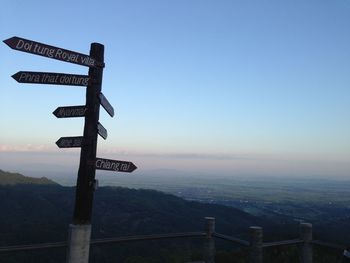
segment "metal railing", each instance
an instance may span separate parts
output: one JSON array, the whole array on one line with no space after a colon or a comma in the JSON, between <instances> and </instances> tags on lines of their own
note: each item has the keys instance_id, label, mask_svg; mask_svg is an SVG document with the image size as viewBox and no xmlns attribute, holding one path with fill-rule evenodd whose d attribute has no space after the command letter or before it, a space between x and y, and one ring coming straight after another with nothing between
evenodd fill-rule
<instances>
[{"instance_id":1,"label":"metal railing","mask_svg":"<svg viewBox=\"0 0 350 263\"><path fill-rule=\"evenodd\" d=\"M239 238L222 234L215 231L215 218L211 217L205 217L205 232L187 232L162 234L140 235L111 238L95 239L91 240L90 244L91 246L116 243L121 243L137 241L143 241L169 239L184 238L203 238L205 243L203 254L203 262L208 263L215 263L215 238L234 243L248 249L249 253L249 263L263 263L263 249L267 248L285 246L298 245L301 263L313 263L313 246L320 246L341 251L345 249L345 246L334 244L312 239L312 225L308 223L300 223L300 236L296 239L270 242L263 242L263 228L256 226L251 226L249 229L249 241L243 240ZM47 243L24 245L0 247L0 252L13 252L44 249L63 248L68 246L68 242L58 242L54 243Z\"/></svg>"}]
</instances>

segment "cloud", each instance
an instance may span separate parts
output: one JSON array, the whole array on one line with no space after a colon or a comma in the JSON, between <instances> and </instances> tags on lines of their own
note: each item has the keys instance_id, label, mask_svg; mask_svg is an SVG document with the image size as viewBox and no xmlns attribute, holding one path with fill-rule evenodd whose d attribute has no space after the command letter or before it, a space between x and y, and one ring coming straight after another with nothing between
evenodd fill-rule
<instances>
[{"instance_id":1,"label":"cloud","mask_svg":"<svg viewBox=\"0 0 350 263\"><path fill-rule=\"evenodd\" d=\"M173 169L190 172L203 172L215 174L241 174L245 173L258 174L266 174L291 175L295 174L306 175L349 175L350 167L350 163L349 158L330 158L326 156L268 153L207 153L185 152L148 152L145 150L134 150L100 147L103 149L98 149L97 156L103 158L132 161L138 166L140 171L147 169ZM77 167L79 162L79 153L80 149L58 149L54 146L42 145L23 145L11 146L0 144L0 167L14 169L18 169L18 162L27 170L32 167L38 170L53 166L55 171L72 170L72 167Z\"/></svg>"},{"instance_id":2,"label":"cloud","mask_svg":"<svg viewBox=\"0 0 350 263\"><path fill-rule=\"evenodd\" d=\"M47 145L34 145L30 144L22 145L8 145L0 144L0 152L53 152L55 149L56 151L55 147Z\"/></svg>"},{"instance_id":3,"label":"cloud","mask_svg":"<svg viewBox=\"0 0 350 263\"><path fill-rule=\"evenodd\" d=\"M144 157L160 158L179 159L187 159L208 160L243 160L250 159L252 158L247 155L233 154L215 154L195 153L145 153L141 154L134 154Z\"/></svg>"},{"instance_id":4,"label":"cloud","mask_svg":"<svg viewBox=\"0 0 350 263\"><path fill-rule=\"evenodd\" d=\"M187 159L198 160L214 160L218 161L223 160L241 160L256 159L261 157L253 154L238 154L240 153L235 154L215 153L197 153L193 152L188 153L180 152L166 152L168 153L162 152L152 152L138 151L120 150L110 148L108 149L103 149L99 151L100 153L110 155L127 156L131 156L147 158L173 159Z\"/></svg>"}]
</instances>

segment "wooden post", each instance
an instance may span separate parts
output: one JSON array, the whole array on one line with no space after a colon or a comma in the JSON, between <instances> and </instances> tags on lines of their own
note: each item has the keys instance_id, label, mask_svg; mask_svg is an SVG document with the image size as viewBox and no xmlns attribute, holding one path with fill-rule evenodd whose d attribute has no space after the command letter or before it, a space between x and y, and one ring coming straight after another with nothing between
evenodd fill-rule
<instances>
[{"instance_id":1,"label":"wooden post","mask_svg":"<svg viewBox=\"0 0 350 263\"><path fill-rule=\"evenodd\" d=\"M249 263L262 263L263 261L262 250L263 236L263 232L262 227L254 226L252 226L249 228L250 232L250 256Z\"/></svg>"},{"instance_id":2,"label":"wooden post","mask_svg":"<svg viewBox=\"0 0 350 263\"><path fill-rule=\"evenodd\" d=\"M311 241L312 241L312 224L308 223L301 223L300 226L300 238L303 242L302 246L301 247L301 262L304 263L312 263L313 261L313 253Z\"/></svg>"},{"instance_id":3,"label":"wooden post","mask_svg":"<svg viewBox=\"0 0 350 263\"><path fill-rule=\"evenodd\" d=\"M213 217L205 217L205 229L206 235L205 239L204 256L204 262L207 263L215 263L215 242L213 236L214 231L215 233L215 218Z\"/></svg>"},{"instance_id":4,"label":"wooden post","mask_svg":"<svg viewBox=\"0 0 350 263\"><path fill-rule=\"evenodd\" d=\"M99 95L101 91L102 84L103 68L90 67L89 72L89 77L90 81L86 91L86 108L83 143L81 147L80 163L79 168L76 189L75 205L74 209L73 224L70 225L69 233L67 263L88 263L91 231L91 221L93 200L95 185L95 174L96 170L95 165L97 145L97 139L98 133L97 129L99 117L100 102L99 101ZM97 43L91 43L90 56L97 61L103 63L104 61L104 46Z\"/></svg>"}]
</instances>

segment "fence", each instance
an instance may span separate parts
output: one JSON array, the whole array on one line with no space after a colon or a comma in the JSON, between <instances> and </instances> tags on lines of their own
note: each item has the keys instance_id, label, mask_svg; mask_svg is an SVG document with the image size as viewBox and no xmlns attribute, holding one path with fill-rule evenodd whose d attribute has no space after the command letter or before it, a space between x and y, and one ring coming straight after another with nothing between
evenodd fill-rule
<instances>
[{"instance_id":1,"label":"fence","mask_svg":"<svg viewBox=\"0 0 350 263\"><path fill-rule=\"evenodd\" d=\"M215 232L215 217L205 217L205 232L188 232L180 233L158 234L131 236L112 238L97 239L91 240L91 246L115 243L120 243L136 241L143 241L167 239L182 238L191 238L195 237L204 239L205 244L203 254L203 263L215 263L215 238L223 240L237 244L248 249L249 253L249 263L263 263L263 250L266 248L295 245L298 245L300 260L301 263L313 263L313 247L316 246L326 247L332 249L339 250L340 255L345 248L346 247L317 240L313 240L312 235L312 225L308 223L300 223L300 236L296 239L271 242L263 242L263 231L262 227L256 226L251 226L249 229L249 241L244 240ZM34 250L41 249L58 248L67 247L68 243L66 242L59 242L55 243L50 243L15 246L0 247L0 252L10 252Z\"/></svg>"}]
</instances>

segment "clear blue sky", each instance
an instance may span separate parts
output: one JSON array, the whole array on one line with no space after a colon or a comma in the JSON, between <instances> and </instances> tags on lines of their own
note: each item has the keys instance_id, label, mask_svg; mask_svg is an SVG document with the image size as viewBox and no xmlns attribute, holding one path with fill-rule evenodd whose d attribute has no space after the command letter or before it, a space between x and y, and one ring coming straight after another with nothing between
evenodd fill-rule
<instances>
[{"instance_id":1,"label":"clear blue sky","mask_svg":"<svg viewBox=\"0 0 350 263\"><path fill-rule=\"evenodd\" d=\"M99 140L98 156L116 159L128 159L138 165L139 171L164 168L211 174L227 173L233 175L239 173L301 175L350 175L350 1L346 0L244 1L229 0L211 1L204 0L96 1L30 1L2 0L0 11L1 40L16 36L88 54L91 41L105 44L105 63L103 91L116 110L116 115L113 119L103 112L100 120L109 132L107 141ZM58 170L71 169L76 173L79 151L58 149L54 143L60 136L78 136L82 134L83 119L57 119L50 113L59 106L84 104L85 89L78 87L18 84L9 76L21 70L86 74L88 68L11 50L3 42L0 46L0 74L1 88L0 107L2 131L0 137L0 167L22 171L31 166L38 170L51 166Z\"/></svg>"}]
</instances>

